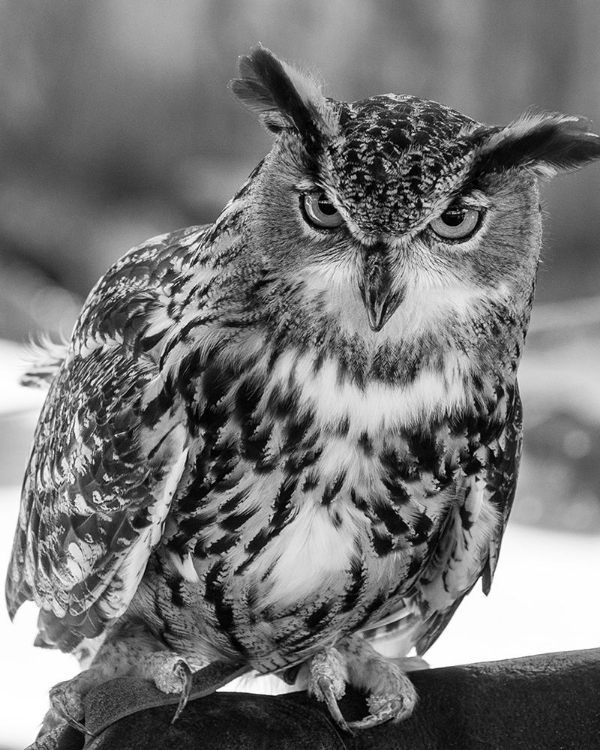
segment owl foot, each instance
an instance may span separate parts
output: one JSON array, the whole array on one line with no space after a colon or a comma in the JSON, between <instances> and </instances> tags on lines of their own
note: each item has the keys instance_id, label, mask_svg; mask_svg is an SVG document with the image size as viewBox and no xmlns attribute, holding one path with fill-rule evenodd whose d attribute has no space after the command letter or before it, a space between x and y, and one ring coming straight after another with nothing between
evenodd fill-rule
<instances>
[{"instance_id":1,"label":"owl foot","mask_svg":"<svg viewBox=\"0 0 600 750\"><path fill-rule=\"evenodd\" d=\"M188 701L193 681L193 671L187 661L174 653L163 651L158 651L145 656L141 671L144 677L151 679L159 690L167 694L180 693L180 698L177 709L171 723L175 722L180 716Z\"/></svg>"},{"instance_id":2,"label":"owl foot","mask_svg":"<svg viewBox=\"0 0 600 750\"><path fill-rule=\"evenodd\" d=\"M309 691L318 699L326 703L332 717L340 727L348 731L373 727L391 720L400 721L410 716L417 702L417 692L405 672L427 666L422 660L404 659L393 660L381 655L359 634L345 639L337 647L320 652L313 657L310 664ZM367 704L370 711L369 715L357 721L348 722L343 716L337 702L344 694L347 683L367 693Z\"/></svg>"},{"instance_id":3,"label":"owl foot","mask_svg":"<svg viewBox=\"0 0 600 750\"><path fill-rule=\"evenodd\" d=\"M412 713L417 701L417 693L411 682L395 664L389 664L391 674L386 676L387 686L384 690L370 693L367 702L370 711L369 715L360 720L347 723L351 729L365 729L373 727L391 720L398 721L409 717Z\"/></svg>"},{"instance_id":4,"label":"owl foot","mask_svg":"<svg viewBox=\"0 0 600 750\"><path fill-rule=\"evenodd\" d=\"M96 670L88 669L69 680L58 683L50 689L49 696L52 711L61 719L84 734L89 734L83 725L84 715L83 701L86 695L99 681Z\"/></svg>"},{"instance_id":5,"label":"owl foot","mask_svg":"<svg viewBox=\"0 0 600 750\"><path fill-rule=\"evenodd\" d=\"M345 730L349 731L348 725L341 712L337 701L344 695L347 681L347 673L342 655L334 648L317 653L310 662L309 692L319 700L325 702L333 719Z\"/></svg>"},{"instance_id":6,"label":"owl foot","mask_svg":"<svg viewBox=\"0 0 600 750\"><path fill-rule=\"evenodd\" d=\"M380 654L360 635L354 635L344 640L343 645L340 649L345 656L350 681L353 686L366 692L370 714L359 721L349 722L349 726L354 729L369 728L391 720L398 721L408 718L412 714L418 698L416 689L405 673L428 665L422 659L391 659Z\"/></svg>"}]
</instances>

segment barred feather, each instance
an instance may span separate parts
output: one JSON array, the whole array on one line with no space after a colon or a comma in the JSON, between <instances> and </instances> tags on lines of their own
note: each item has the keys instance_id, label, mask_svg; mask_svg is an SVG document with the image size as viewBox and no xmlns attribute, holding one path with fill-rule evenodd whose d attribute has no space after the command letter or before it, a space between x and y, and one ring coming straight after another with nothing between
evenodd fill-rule
<instances>
[{"instance_id":1,"label":"barred feather","mask_svg":"<svg viewBox=\"0 0 600 750\"><path fill-rule=\"evenodd\" d=\"M29 598L40 607L41 642L71 651L102 635L117 643L127 628L146 628L138 649L153 641L198 665L217 659L266 673L287 670L344 643L359 686L368 687L368 675L382 670L355 669L370 653L363 640L395 628L401 649L424 652L442 632L462 600L480 579L488 593L516 489L522 428L516 376L528 325L540 248L539 203L535 175L578 166L600 155L595 138L580 119L556 115L522 118L506 128L486 127L437 103L391 94L348 104L325 99L315 82L260 47L243 60L234 92L274 130L286 130L212 226L190 228L151 240L119 260L90 292L68 347L31 369L30 380L51 382L27 471L6 590L10 616ZM120 665L104 646L113 673L134 667L139 655Z\"/></svg>"},{"instance_id":2,"label":"barred feather","mask_svg":"<svg viewBox=\"0 0 600 750\"><path fill-rule=\"evenodd\" d=\"M20 379L20 384L26 387L48 388L59 370L68 352L68 342L55 343L48 337L41 336L39 342L31 342L25 351L25 357L28 367Z\"/></svg>"}]
</instances>

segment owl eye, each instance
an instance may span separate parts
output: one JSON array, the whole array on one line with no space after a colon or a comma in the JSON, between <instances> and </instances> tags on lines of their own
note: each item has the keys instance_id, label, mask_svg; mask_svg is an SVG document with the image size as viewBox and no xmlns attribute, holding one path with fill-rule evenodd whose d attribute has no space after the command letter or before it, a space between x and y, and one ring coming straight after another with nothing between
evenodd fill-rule
<instances>
[{"instance_id":1,"label":"owl eye","mask_svg":"<svg viewBox=\"0 0 600 750\"><path fill-rule=\"evenodd\" d=\"M453 206L447 209L437 218L430 222L429 227L435 234L444 239L459 240L464 240L473 235L480 223L481 211L473 208Z\"/></svg>"},{"instance_id":2,"label":"owl eye","mask_svg":"<svg viewBox=\"0 0 600 750\"><path fill-rule=\"evenodd\" d=\"M342 216L328 199L322 191L318 193L307 193L302 196L302 203L305 215L309 222L316 227L321 228L334 228L340 226L343 221Z\"/></svg>"}]
</instances>

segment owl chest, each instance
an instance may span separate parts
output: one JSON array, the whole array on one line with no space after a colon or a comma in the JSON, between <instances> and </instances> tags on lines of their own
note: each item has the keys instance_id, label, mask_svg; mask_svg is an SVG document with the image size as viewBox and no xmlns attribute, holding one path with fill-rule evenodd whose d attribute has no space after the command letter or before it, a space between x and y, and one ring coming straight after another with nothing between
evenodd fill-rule
<instances>
[{"instance_id":1,"label":"owl chest","mask_svg":"<svg viewBox=\"0 0 600 750\"><path fill-rule=\"evenodd\" d=\"M285 371L276 368L267 380L247 379L213 403L204 403L204 422L211 418L218 429L208 430L195 455L193 473L179 494L177 531L167 546L173 549L172 563L189 583L194 610L213 634L227 630L249 652L267 654L277 648L292 654L328 634L333 638L368 621L402 599L422 573L451 507L460 505L466 486L459 465L479 450L464 428L453 429L447 414L460 411L465 398L464 388L429 374L414 382L411 391L376 384L360 389L342 384L326 363L315 378L302 377L303 365L297 361ZM482 464L472 459L470 472Z\"/></svg>"},{"instance_id":2,"label":"owl chest","mask_svg":"<svg viewBox=\"0 0 600 750\"><path fill-rule=\"evenodd\" d=\"M449 474L442 484L439 467L444 465L442 446L428 464L417 470L417 458L410 456L406 439L396 436L374 439L326 434L301 446L301 456L278 455L268 470L253 464L240 471L234 484L226 488L215 486L204 499L202 512L193 519L198 532L191 538L193 553L184 574L196 584L202 620L227 620L237 639L249 639L249 649L269 652L287 642L290 653L297 651L294 638L309 639L328 633L333 637L375 615L382 606L400 598L418 575L428 555L430 541L437 534L454 492Z\"/></svg>"}]
</instances>

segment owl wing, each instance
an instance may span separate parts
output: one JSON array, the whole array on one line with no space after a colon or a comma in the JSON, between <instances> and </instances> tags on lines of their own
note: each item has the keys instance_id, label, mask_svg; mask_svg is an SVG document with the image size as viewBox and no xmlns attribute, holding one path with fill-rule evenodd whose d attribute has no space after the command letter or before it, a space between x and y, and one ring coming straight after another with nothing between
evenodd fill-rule
<instances>
[{"instance_id":1,"label":"owl wing","mask_svg":"<svg viewBox=\"0 0 600 750\"><path fill-rule=\"evenodd\" d=\"M67 355L53 380L39 420L23 488L20 514L7 578L6 597L11 618L24 601L32 598L40 608L41 641L70 651L80 640L101 634L106 622L122 614L129 604L145 568L150 551L159 540L172 497L185 466L186 438L183 420L176 419L176 403L148 403L159 371L150 351L154 343L148 322L159 314L163 320L165 306L202 240L204 230L200 227L158 238L130 252L107 273L90 295L79 319Z\"/></svg>"},{"instance_id":2,"label":"owl wing","mask_svg":"<svg viewBox=\"0 0 600 750\"><path fill-rule=\"evenodd\" d=\"M502 539L514 499L522 444L522 410L517 384L515 383L504 430L485 447L487 458L480 471L468 478L463 490L464 496L462 507L448 517L425 575L427 582L422 588L429 613L417 633L416 646L419 656L428 650L445 628L463 599L481 578L484 594L489 593L499 555Z\"/></svg>"}]
</instances>

